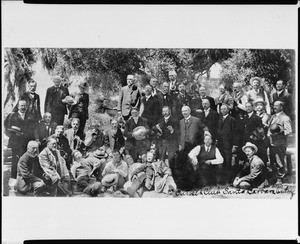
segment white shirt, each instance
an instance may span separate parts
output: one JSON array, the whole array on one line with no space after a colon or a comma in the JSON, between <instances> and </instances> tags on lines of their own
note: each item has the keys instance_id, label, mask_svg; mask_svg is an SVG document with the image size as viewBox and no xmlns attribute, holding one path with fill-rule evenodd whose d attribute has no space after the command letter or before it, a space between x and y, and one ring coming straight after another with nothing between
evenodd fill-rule
<instances>
[{"instance_id":1,"label":"white shirt","mask_svg":"<svg viewBox=\"0 0 300 244\"><path fill-rule=\"evenodd\" d=\"M170 116L170 114L168 117L164 117L165 122L167 123L168 119L169 121Z\"/></svg>"},{"instance_id":2,"label":"white shirt","mask_svg":"<svg viewBox=\"0 0 300 244\"><path fill-rule=\"evenodd\" d=\"M227 118L228 114L224 116L222 116L223 120L225 120Z\"/></svg>"},{"instance_id":3,"label":"white shirt","mask_svg":"<svg viewBox=\"0 0 300 244\"><path fill-rule=\"evenodd\" d=\"M205 116L206 118L210 110L210 108L206 109L208 110L204 110L205 114Z\"/></svg>"},{"instance_id":4,"label":"white shirt","mask_svg":"<svg viewBox=\"0 0 300 244\"><path fill-rule=\"evenodd\" d=\"M189 115L186 119L185 117L185 122L190 121L191 115Z\"/></svg>"},{"instance_id":5,"label":"white shirt","mask_svg":"<svg viewBox=\"0 0 300 244\"><path fill-rule=\"evenodd\" d=\"M192 160L197 162L198 163L197 157L199 154L201 150L201 146L199 145L192 149L188 155ZM216 146L216 156L215 154L216 159L210 160L211 162L211 164L221 164L225 161L224 160L221 154L220 153L219 149ZM205 150L207 150L207 146L205 144Z\"/></svg>"},{"instance_id":6,"label":"white shirt","mask_svg":"<svg viewBox=\"0 0 300 244\"><path fill-rule=\"evenodd\" d=\"M249 118L252 116L253 112L252 110L252 112L247 114L248 115L248 119Z\"/></svg>"},{"instance_id":7,"label":"white shirt","mask_svg":"<svg viewBox=\"0 0 300 244\"><path fill-rule=\"evenodd\" d=\"M148 95L150 96L145 96L146 100L147 102L148 100L152 95Z\"/></svg>"}]
</instances>

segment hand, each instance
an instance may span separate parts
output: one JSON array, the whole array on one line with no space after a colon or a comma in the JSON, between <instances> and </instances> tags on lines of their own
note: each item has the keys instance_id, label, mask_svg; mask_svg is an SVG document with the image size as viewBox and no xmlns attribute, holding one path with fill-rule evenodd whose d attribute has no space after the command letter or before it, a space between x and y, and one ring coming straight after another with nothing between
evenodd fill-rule
<instances>
[{"instance_id":1,"label":"hand","mask_svg":"<svg viewBox=\"0 0 300 244\"><path fill-rule=\"evenodd\" d=\"M232 153L236 153L237 151L237 146L233 146L232 149Z\"/></svg>"},{"instance_id":2,"label":"hand","mask_svg":"<svg viewBox=\"0 0 300 244\"><path fill-rule=\"evenodd\" d=\"M167 128L172 134L174 131L173 127L169 125L168 127L167 125Z\"/></svg>"},{"instance_id":3,"label":"hand","mask_svg":"<svg viewBox=\"0 0 300 244\"><path fill-rule=\"evenodd\" d=\"M193 165L197 165L198 163L198 162L197 158L192 158L191 161Z\"/></svg>"},{"instance_id":4,"label":"hand","mask_svg":"<svg viewBox=\"0 0 300 244\"><path fill-rule=\"evenodd\" d=\"M210 165L211 165L211 160L207 160L206 159L205 164Z\"/></svg>"}]
</instances>

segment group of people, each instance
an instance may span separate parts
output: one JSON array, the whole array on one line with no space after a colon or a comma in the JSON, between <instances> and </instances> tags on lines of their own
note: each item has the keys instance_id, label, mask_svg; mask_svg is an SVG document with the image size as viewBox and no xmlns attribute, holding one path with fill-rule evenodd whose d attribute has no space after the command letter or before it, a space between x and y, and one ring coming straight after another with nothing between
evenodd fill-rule
<instances>
[{"instance_id":1,"label":"group of people","mask_svg":"<svg viewBox=\"0 0 300 244\"><path fill-rule=\"evenodd\" d=\"M291 96L286 90L284 81L278 79L274 93L268 94L262 87L262 79L255 77L250 80L251 88L247 92L240 82L233 83L231 94L222 83L219 87L219 95L215 98L208 96L205 86L198 83L178 82L175 70L170 70L169 75L169 82L163 82L159 91L157 78L152 78L142 91L135 83L134 75L127 75L127 85L121 88L117 107L118 113L110 122L111 128L106 131L101 130L99 121L90 128L86 128L86 122L89 117L89 103L88 84L84 81L79 84L79 92L71 94L58 75L53 78L54 86L47 89L43 118L40 111L40 98L36 91L37 83L33 80L28 81L28 91L22 95L13 111L4 120L5 133L9 138L8 146L12 151L11 181L14 190L22 194L32 191L35 196L46 195L53 196L62 195L71 196L77 192L92 196L96 196L102 192L118 193L140 198L145 190L172 194L181 189L178 183L178 174L175 173L176 155L181 152L187 155L187 160L182 163L191 165L197 178L194 187L231 184L235 187L244 188L263 187L273 183L281 184L286 172L286 159L287 137L292 133L291 110L292 101Z\"/></svg>"}]
</instances>

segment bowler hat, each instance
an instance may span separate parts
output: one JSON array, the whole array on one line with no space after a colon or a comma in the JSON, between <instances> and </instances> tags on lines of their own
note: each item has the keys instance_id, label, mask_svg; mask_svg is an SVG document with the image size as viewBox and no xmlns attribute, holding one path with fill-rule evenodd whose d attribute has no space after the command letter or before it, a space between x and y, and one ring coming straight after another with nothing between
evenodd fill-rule
<instances>
[{"instance_id":1,"label":"bowler hat","mask_svg":"<svg viewBox=\"0 0 300 244\"><path fill-rule=\"evenodd\" d=\"M242 147L243 152L245 152L245 149L248 147L252 147L250 148L254 149L254 152L257 153L258 149L255 144L249 142L245 142L247 143Z\"/></svg>"},{"instance_id":2,"label":"bowler hat","mask_svg":"<svg viewBox=\"0 0 300 244\"><path fill-rule=\"evenodd\" d=\"M112 186L116 184L117 184L118 180L118 175L116 174L107 174L109 175L105 175L102 179L101 181L102 185L107 186Z\"/></svg>"}]
</instances>

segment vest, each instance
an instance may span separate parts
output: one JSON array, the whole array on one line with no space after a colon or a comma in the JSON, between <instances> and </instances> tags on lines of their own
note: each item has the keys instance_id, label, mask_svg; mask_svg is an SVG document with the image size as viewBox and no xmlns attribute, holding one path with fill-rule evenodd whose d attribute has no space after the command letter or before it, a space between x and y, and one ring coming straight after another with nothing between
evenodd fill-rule
<instances>
[{"instance_id":1,"label":"vest","mask_svg":"<svg viewBox=\"0 0 300 244\"><path fill-rule=\"evenodd\" d=\"M202 146L201 144L201 149L199 155L197 157L199 163L202 164L207 160L211 160L216 159L216 147L213 145L211 145L210 150L209 152L206 152L204 143Z\"/></svg>"}]
</instances>

